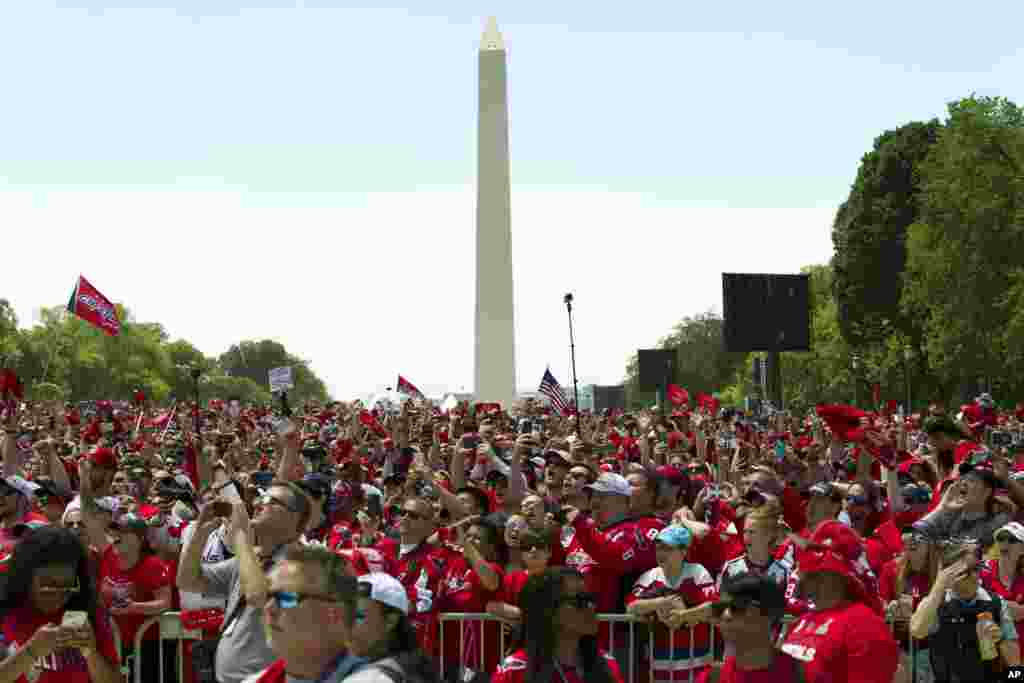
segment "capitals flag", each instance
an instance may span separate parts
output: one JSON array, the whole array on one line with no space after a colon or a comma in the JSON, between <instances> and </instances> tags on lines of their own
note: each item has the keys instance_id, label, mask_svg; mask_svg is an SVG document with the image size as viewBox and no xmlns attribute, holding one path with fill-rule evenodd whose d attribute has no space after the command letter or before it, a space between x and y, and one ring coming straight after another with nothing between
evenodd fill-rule
<instances>
[{"instance_id":1,"label":"capitals flag","mask_svg":"<svg viewBox=\"0 0 1024 683\"><path fill-rule=\"evenodd\" d=\"M425 397L419 389L406 379L399 374L397 385L397 391L402 394L413 397L413 398L424 399Z\"/></svg>"},{"instance_id":2,"label":"capitals flag","mask_svg":"<svg viewBox=\"0 0 1024 683\"><path fill-rule=\"evenodd\" d=\"M67 310L111 336L117 336L120 332L120 324L115 307L110 301L81 275L69 300Z\"/></svg>"},{"instance_id":3,"label":"capitals flag","mask_svg":"<svg viewBox=\"0 0 1024 683\"><path fill-rule=\"evenodd\" d=\"M539 392L545 396L551 401L552 407L556 409L559 413L565 413L568 409L568 405L561 388L559 384L550 371L551 370L547 368L540 384Z\"/></svg>"}]
</instances>

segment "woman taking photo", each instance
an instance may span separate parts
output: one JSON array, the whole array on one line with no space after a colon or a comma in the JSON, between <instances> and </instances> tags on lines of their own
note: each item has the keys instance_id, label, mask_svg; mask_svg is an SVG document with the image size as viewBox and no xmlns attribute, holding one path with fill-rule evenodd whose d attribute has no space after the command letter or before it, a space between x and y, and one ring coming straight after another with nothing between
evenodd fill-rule
<instances>
[{"instance_id":1,"label":"woman taking photo","mask_svg":"<svg viewBox=\"0 0 1024 683\"><path fill-rule=\"evenodd\" d=\"M131 512L116 518L110 529L111 543L103 550L99 565L98 587L103 602L113 616L120 630L124 652L132 651L138 629L147 619L170 609L172 604L172 575L167 564L156 555L147 538L149 527L146 521ZM160 650L157 627L149 627L143 636L141 653L133 653L132 666L141 666L146 678L159 676ZM167 640L163 660L166 681L173 681L177 679L173 643Z\"/></svg>"},{"instance_id":2,"label":"woman taking photo","mask_svg":"<svg viewBox=\"0 0 1024 683\"><path fill-rule=\"evenodd\" d=\"M893 624L893 633L900 645L901 661L897 681L909 683L930 683L934 680L930 666L929 644L927 639L914 641L914 661L910 660L909 620L923 598L928 595L937 572L938 564L937 547L908 527L902 530L901 539L904 552L883 566L879 583L881 599L886 606L887 619Z\"/></svg>"},{"instance_id":3,"label":"woman taking photo","mask_svg":"<svg viewBox=\"0 0 1024 683\"><path fill-rule=\"evenodd\" d=\"M556 567L530 578L522 592L520 605L522 610L526 647L507 657L491 679L493 683L624 683L616 662L597 647L598 627L595 596L586 592L583 576L571 568Z\"/></svg>"},{"instance_id":4,"label":"woman taking photo","mask_svg":"<svg viewBox=\"0 0 1024 683\"><path fill-rule=\"evenodd\" d=\"M350 653L369 661L365 668L345 678L343 683L438 683L440 679L432 662L419 649L416 634L408 617L409 603L406 590L396 578L384 573L371 573L358 578L359 594L351 636Z\"/></svg>"},{"instance_id":5,"label":"woman taking photo","mask_svg":"<svg viewBox=\"0 0 1024 683\"><path fill-rule=\"evenodd\" d=\"M23 683L120 683L119 662L109 617L97 604L84 547L74 533L65 529L47 526L36 529L27 534L16 548L0 588L0 681Z\"/></svg>"}]
</instances>

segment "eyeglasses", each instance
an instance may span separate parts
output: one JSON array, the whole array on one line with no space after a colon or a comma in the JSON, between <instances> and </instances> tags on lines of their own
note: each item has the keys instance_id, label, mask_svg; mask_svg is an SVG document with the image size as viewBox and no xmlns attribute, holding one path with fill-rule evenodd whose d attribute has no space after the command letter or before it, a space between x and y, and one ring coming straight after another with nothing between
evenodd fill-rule
<instances>
[{"instance_id":1,"label":"eyeglasses","mask_svg":"<svg viewBox=\"0 0 1024 683\"><path fill-rule=\"evenodd\" d=\"M44 580L40 580L40 584L38 590L42 593L59 594L63 595L76 594L81 590L79 579L76 577L73 584L52 583Z\"/></svg>"},{"instance_id":2,"label":"eyeglasses","mask_svg":"<svg viewBox=\"0 0 1024 683\"><path fill-rule=\"evenodd\" d=\"M579 593L575 595L562 597L559 601L559 604L566 605L579 609L595 609L597 604L595 594L591 593Z\"/></svg>"},{"instance_id":3,"label":"eyeglasses","mask_svg":"<svg viewBox=\"0 0 1024 683\"><path fill-rule=\"evenodd\" d=\"M267 594L267 602L273 602L278 609L287 610L293 609L297 607L307 600L333 601L331 597L290 591L274 591Z\"/></svg>"}]
</instances>

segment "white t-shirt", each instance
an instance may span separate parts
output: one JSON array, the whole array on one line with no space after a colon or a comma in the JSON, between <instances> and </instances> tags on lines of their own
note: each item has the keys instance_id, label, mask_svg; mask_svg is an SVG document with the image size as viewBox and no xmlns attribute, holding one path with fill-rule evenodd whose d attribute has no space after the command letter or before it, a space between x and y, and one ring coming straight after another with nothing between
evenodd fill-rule
<instances>
[{"instance_id":1,"label":"white t-shirt","mask_svg":"<svg viewBox=\"0 0 1024 683\"><path fill-rule=\"evenodd\" d=\"M225 543L225 531L223 525L209 535L200 561L204 564L210 564L222 561L231 557ZM224 609L227 602L226 598L212 598L206 597L199 593L180 591L180 599L182 610L198 610L219 608ZM192 538L197 527L197 523L193 521L184 528L181 534L181 544L184 552Z\"/></svg>"}]
</instances>

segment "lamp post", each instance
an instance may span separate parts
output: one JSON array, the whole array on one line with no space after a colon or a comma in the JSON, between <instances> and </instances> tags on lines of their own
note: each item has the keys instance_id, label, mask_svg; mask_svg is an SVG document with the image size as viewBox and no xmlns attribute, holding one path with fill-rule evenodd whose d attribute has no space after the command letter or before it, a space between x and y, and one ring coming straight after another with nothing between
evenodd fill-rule
<instances>
[{"instance_id":1,"label":"lamp post","mask_svg":"<svg viewBox=\"0 0 1024 683\"><path fill-rule=\"evenodd\" d=\"M854 403L855 407L859 407L859 390L858 373L860 362L859 354L854 353L851 358L853 373L854 395Z\"/></svg>"},{"instance_id":2,"label":"lamp post","mask_svg":"<svg viewBox=\"0 0 1024 683\"><path fill-rule=\"evenodd\" d=\"M906 414L908 415L912 414L912 392L910 372L910 366L913 356L913 351L909 344L904 347L904 369L906 388L906 406L907 404Z\"/></svg>"},{"instance_id":3,"label":"lamp post","mask_svg":"<svg viewBox=\"0 0 1024 683\"><path fill-rule=\"evenodd\" d=\"M570 342L571 359L574 390L574 397L577 431L579 434L580 408L577 378L576 373L574 335L573 329L572 310L573 294L567 293L563 300L567 308L569 326Z\"/></svg>"}]
</instances>

